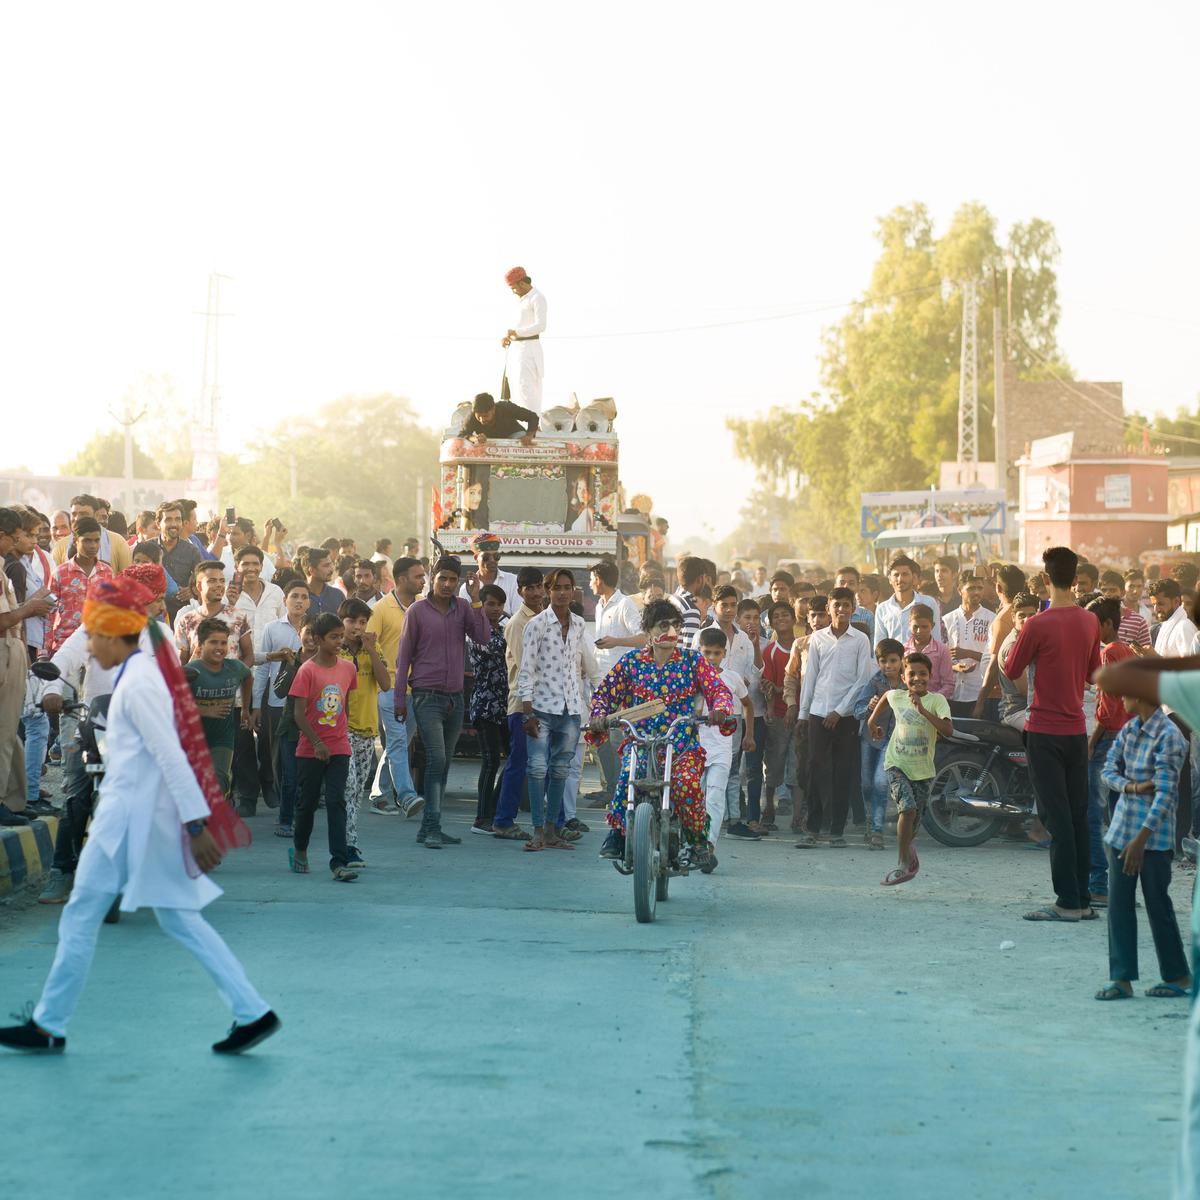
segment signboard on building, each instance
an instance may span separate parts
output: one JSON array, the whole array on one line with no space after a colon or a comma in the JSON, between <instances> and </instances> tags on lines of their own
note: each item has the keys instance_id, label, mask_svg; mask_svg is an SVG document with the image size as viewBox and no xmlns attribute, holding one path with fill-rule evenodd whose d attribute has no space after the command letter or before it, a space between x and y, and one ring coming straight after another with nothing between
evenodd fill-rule
<instances>
[{"instance_id":1,"label":"signboard on building","mask_svg":"<svg viewBox=\"0 0 1200 1200\"><path fill-rule=\"evenodd\" d=\"M1097 499L1101 499L1106 509L1132 509L1132 476L1128 474L1105 475L1103 489Z\"/></svg>"}]
</instances>

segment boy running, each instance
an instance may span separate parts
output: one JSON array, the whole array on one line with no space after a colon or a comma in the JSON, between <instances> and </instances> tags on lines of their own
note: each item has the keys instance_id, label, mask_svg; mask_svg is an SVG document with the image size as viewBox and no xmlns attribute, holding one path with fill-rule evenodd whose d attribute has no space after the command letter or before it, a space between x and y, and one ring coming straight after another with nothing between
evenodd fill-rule
<instances>
[{"instance_id":1,"label":"boy running","mask_svg":"<svg viewBox=\"0 0 1200 1200\"><path fill-rule=\"evenodd\" d=\"M897 807L898 865L881 880L883 886L897 885L913 879L919 870L919 861L913 847L917 824L928 798L935 771L934 759L938 734L949 738L953 732L948 700L942 694L930 692L931 662L925 654L909 653L904 658L903 687L892 690L878 698L867 721L873 742L882 740L884 731L879 719L886 704L895 717L895 728L886 750L885 765L889 795Z\"/></svg>"}]
</instances>

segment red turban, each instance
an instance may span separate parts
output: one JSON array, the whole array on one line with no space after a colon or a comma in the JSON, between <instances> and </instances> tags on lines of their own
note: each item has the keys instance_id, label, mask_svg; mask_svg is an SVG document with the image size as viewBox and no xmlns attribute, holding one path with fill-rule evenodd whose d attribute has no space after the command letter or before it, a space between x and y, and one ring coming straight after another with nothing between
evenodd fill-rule
<instances>
[{"instance_id":1,"label":"red turban","mask_svg":"<svg viewBox=\"0 0 1200 1200\"><path fill-rule=\"evenodd\" d=\"M508 271L505 277L506 284L510 287L528 278L528 276L524 268L520 266L516 266Z\"/></svg>"},{"instance_id":2,"label":"red turban","mask_svg":"<svg viewBox=\"0 0 1200 1200\"><path fill-rule=\"evenodd\" d=\"M147 625L147 607L156 599L148 589L135 579L127 578L123 574L111 579L94 579L89 582L81 619L88 632L106 636L119 636L137 634Z\"/></svg>"},{"instance_id":3,"label":"red turban","mask_svg":"<svg viewBox=\"0 0 1200 1200\"><path fill-rule=\"evenodd\" d=\"M131 580L141 585L150 591L155 599L163 597L166 591L166 575L162 567L158 564L141 562L132 565L121 572L118 578Z\"/></svg>"}]
</instances>

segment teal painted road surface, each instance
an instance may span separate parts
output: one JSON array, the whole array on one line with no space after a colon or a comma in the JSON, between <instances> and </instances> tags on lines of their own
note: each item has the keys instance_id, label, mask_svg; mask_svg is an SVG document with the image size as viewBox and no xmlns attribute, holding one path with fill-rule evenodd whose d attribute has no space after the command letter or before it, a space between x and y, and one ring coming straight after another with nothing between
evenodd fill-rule
<instances>
[{"instance_id":1,"label":"teal painted road surface","mask_svg":"<svg viewBox=\"0 0 1200 1200\"><path fill-rule=\"evenodd\" d=\"M921 837L922 874L900 889L879 887L895 848L797 851L786 831L758 844L721 840L718 873L675 881L654 925L634 923L631 882L597 859L603 824L596 809L581 814L593 827L574 852L523 853L520 845L469 834L470 808L451 803L445 824L464 844L433 852L414 843L418 822L363 813L361 845L370 865L355 884L335 884L322 869L323 820L319 820L310 876L291 875L268 815L254 819L255 845L230 856L217 875L227 894L206 911L283 1018L283 1032L243 1059L220 1059L208 1051L230 1020L207 978L143 911L101 931L96 963L62 1058L0 1057L0 1078L10 1122L1 1194L24 1200L223 1197L688 1198L1166 1196L1178 1139L1185 1002L1147 999L1139 992L1157 979L1147 928L1142 924L1143 981L1135 1002L1099 1004L1091 996L1107 980L1105 924L1029 925L1019 914L1050 899L1047 854L1009 842L952 851ZM5 1013L36 997L53 954L57 913L25 896L0 906L0 1007ZM1191 878L1180 875L1173 889L1184 913ZM460 792L469 787L469 765L455 765Z\"/></svg>"}]
</instances>

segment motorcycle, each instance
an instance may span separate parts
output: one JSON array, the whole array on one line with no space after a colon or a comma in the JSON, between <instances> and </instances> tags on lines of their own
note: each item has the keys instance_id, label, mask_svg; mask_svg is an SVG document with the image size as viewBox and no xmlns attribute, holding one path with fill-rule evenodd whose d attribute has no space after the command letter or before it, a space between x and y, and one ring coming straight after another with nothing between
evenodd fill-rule
<instances>
[{"instance_id":1,"label":"motorcycle","mask_svg":"<svg viewBox=\"0 0 1200 1200\"><path fill-rule=\"evenodd\" d=\"M953 736L940 742L935 763L937 769L922 822L929 834L943 844L956 847L980 845L1014 822L1025 826L1035 815L1035 800L1022 731L1002 723L985 720L955 718Z\"/></svg>"},{"instance_id":2,"label":"motorcycle","mask_svg":"<svg viewBox=\"0 0 1200 1200\"><path fill-rule=\"evenodd\" d=\"M62 685L76 695L74 700L64 699L63 713L76 719L74 743L82 758L84 776L66 797L61 820L67 824L74 844L73 848L76 859L81 850L105 770L106 717L110 696L97 697L90 706L82 702L74 685L64 681ZM39 660L30 667L31 674L48 683L61 679L61 670L50 660ZM104 920L107 925L120 922L120 896L114 902Z\"/></svg>"}]
</instances>

